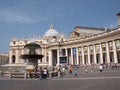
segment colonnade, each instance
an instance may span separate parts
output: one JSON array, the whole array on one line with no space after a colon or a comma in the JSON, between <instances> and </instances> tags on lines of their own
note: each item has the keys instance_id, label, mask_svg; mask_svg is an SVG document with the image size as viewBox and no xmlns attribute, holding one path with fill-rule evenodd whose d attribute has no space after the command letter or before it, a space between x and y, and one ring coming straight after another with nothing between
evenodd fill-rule
<instances>
[{"instance_id":1,"label":"colonnade","mask_svg":"<svg viewBox=\"0 0 120 90\"><path fill-rule=\"evenodd\" d=\"M103 64L116 63L120 63L120 60L118 58L117 52L119 52L120 42L118 44L116 40L112 40L114 41L109 41L100 43L92 44L89 45L89 42L88 45L83 46L79 45L81 46L78 45L70 47L63 46L63 48L61 49L66 49L61 51L65 51L61 53L65 53L65 55L61 55L63 56L66 56L67 58L67 63L65 64L80 64L84 65L88 64L86 65L97 64L101 64L105 63ZM49 50L49 65L52 66L52 64L54 61L54 57L52 57L52 50ZM58 58L62 56L60 56L60 51L59 49L55 49L57 50L57 63L55 64L59 64L57 65L61 64L60 62L60 58ZM112 56L110 56L110 53L112 53ZM120 41L119 39L118 41ZM68 55L69 54L71 55Z\"/></svg>"}]
</instances>

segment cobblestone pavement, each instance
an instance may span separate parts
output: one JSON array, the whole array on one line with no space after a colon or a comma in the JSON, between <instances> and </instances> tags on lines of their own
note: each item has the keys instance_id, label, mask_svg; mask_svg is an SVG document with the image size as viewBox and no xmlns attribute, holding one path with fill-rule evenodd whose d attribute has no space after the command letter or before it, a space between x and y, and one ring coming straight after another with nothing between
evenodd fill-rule
<instances>
[{"instance_id":1,"label":"cobblestone pavement","mask_svg":"<svg viewBox=\"0 0 120 90\"><path fill-rule=\"evenodd\" d=\"M67 73L65 76L61 77L57 77L49 78L47 80L31 79L12 79L4 78L0 78L0 90L120 90L120 69L116 69L112 70L113 69L107 69L103 70L102 74L98 69L94 69L92 73L89 69L87 74L84 70L78 70L78 76L73 75L75 74L71 74Z\"/></svg>"},{"instance_id":2,"label":"cobblestone pavement","mask_svg":"<svg viewBox=\"0 0 120 90\"><path fill-rule=\"evenodd\" d=\"M111 78L113 79L88 79L74 80L76 79L72 80L0 80L0 90L120 90L120 77L119 79L115 78Z\"/></svg>"},{"instance_id":3,"label":"cobblestone pavement","mask_svg":"<svg viewBox=\"0 0 120 90\"><path fill-rule=\"evenodd\" d=\"M92 72L89 68L88 71L88 73L86 73L84 69L79 69L77 70L78 74L76 77L73 70L73 73L71 74L69 74L68 70L67 73L60 78L63 79L68 78L66 79L75 78L82 78L80 79L84 78L88 78L99 77L119 77L120 75L120 69L104 69L103 72L101 72L97 69L93 69ZM58 79L58 77L54 77L53 79Z\"/></svg>"}]
</instances>

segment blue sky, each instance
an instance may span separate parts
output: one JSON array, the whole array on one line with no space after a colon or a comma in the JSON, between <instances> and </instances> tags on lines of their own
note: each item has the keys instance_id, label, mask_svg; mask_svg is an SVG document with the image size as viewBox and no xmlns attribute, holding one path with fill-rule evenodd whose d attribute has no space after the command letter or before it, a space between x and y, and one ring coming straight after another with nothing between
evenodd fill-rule
<instances>
[{"instance_id":1,"label":"blue sky","mask_svg":"<svg viewBox=\"0 0 120 90\"><path fill-rule=\"evenodd\" d=\"M73 31L75 26L79 25L80 26L99 27L103 27L101 28L107 27L109 28L111 24L113 27L117 27L118 23L118 18L116 15L116 13L120 12L120 0L0 0L0 53L8 53L9 51L9 46L10 38L15 37L21 38L31 36L31 37L37 35L43 36L45 33L49 28L50 24L53 24L58 32L63 33L66 35L69 35L71 31Z\"/></svg>"}]
</instances>

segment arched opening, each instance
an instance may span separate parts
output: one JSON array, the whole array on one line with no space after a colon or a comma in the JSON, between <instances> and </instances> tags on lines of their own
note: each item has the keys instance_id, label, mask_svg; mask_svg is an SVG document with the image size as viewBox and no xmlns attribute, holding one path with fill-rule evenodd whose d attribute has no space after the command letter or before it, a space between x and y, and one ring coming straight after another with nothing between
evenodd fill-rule
<instances>
[{"instance_id":1,"label":"arched opening","mask_svg":"<svg viewBox=\"0 0 120 90\"><path fill-rule=\"evenodd\" d=\"M15 60L16 58L14 54L12 57L12 63L15 63Z\"/></svg>"}]
</instances>

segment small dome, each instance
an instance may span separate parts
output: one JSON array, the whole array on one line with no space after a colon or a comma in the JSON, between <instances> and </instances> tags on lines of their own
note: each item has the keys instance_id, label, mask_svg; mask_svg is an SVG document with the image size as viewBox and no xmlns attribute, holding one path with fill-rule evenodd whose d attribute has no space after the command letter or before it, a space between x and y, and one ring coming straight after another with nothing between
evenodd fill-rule
<instances>
[{"instance_id":1,"label":"small dome","mask_svg":"<svg viewBox=\"0 0 120 90\"><path fill-rule=\"evenodd\" d=\"M57 36L59 33L55 30L53 25L51 23L50 28L45 34L45 36Z\"/></svg>"}]
</instances>

